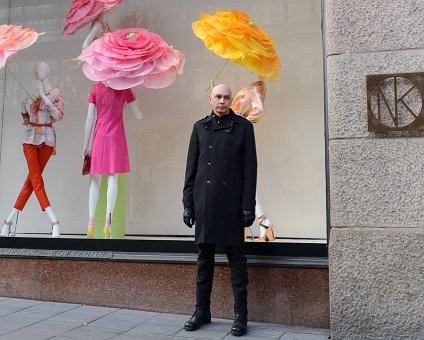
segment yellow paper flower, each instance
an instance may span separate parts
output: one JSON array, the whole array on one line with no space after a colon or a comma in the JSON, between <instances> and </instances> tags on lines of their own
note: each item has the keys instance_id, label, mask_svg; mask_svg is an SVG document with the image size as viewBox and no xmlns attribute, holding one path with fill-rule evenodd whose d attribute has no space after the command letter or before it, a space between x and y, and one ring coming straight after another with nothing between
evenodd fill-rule
<instances>
[{"instance_id":1,"label":"yellow paper flower","mask_svg":"<svg viewBox=\"0 0 424 340\"><path fill-rule=\"evenodd\" d=\"M195 35L202 40L207 48L215 53L219 56L230 60L237 64L241 65L263 78L274 81L280 76L281 63L275 50L275 43L252 19L248 14L240 10L224 11L226 10L218 10L215 14L211 14L202 12L200 15L200 20L192 24L192 28Z\"/></svg>"}]
</instances>

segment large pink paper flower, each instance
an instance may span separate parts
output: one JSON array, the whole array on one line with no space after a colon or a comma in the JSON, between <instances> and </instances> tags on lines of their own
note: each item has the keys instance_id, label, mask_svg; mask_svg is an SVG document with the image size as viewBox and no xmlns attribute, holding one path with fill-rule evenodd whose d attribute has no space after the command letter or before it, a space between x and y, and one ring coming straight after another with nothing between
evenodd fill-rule
<instances>
[{"instance_id":1,"label":"large pink paper flower","mask_svg":"<svg viewBox=\"0 0 424 340\"><path fill-rule=\"evenodd\" d=\"M74 0L65 18L65 22L63 31L62 36L72 35L77 31L86 25L90 23L96 19L104 13L123 1L124 0Z\"/></svg>"},{"instance_id":2,"label":"large pink paper flower","mask_svg":"<svg viewBox=\"0 0 424 340\"><path fill-rule=\"evenodd\" d=\"M37 39L39 35L34 29L22 28L21 26L5 25L0 25L0 68L4 67L8 59L16 54L20 50L24 49L32 45Z\"/></svg>"},{"instance_id":3,"label":"large pink paper flower","mask_svg":"<svg viewBox=\"0 0 424 340\"><path fill-rule=\"evenodd\" d=\"M170 46L158 35L141 28L128 28L105 34L100 38L91 43L91 45L84 49L79 59L85 61L82 69L87 78L94 81L104 81L109 86L114 89L120 90L138 86L141 87L157 89L166 87L170 85L175 81L177 74L182 74L184 63L184 55L179 51Z\"/></svg>"}]
</instances>

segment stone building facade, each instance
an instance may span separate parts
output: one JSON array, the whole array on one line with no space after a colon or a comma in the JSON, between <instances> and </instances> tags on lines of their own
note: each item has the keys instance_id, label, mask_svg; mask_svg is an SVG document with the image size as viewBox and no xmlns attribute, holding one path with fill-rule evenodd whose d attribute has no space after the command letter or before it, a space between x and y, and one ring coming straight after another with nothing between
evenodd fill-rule
<instances>
[{"instance_id":1,"label":"stone building facade","mask_svg":"<svg viewBox=\"0 0 424 340\"><path fill-rule=\"evenodd\" d=\"M424 212L423 208L424 178L424 136L422 132L398 132L368 133L366 75L424 72L424 2L415 0L382 0L372 1L354 0L350 1L328 0L325 4L325 23L328 100L329 166L331 226L329 252L331 321L332 339L424 339L424 247ZM411 104L418 106L423 105L418 96L417 102Z\"/></svg>"}]
</instances>

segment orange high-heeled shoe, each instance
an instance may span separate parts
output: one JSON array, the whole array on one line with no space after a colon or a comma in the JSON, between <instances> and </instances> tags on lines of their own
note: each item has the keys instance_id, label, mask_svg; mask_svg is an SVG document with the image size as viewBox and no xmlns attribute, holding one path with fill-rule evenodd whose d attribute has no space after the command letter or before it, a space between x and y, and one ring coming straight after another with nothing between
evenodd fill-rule
<instances>
[{"instance_id":1,"label":"orange high-heeled shoe","mask_svg":"<svg viewBox=\"0 0 424 340\"><path fill-rule=\"evenodd\" d=\"M263 242L274 241L275 239L274 228L273 224L272 224L268 226L264 224L265 220L267 219L266 215L262 215L258 218L259 224L259 226L265 228L266 230L265 235L260 237L255 240L255 242Z\"/></svg>"}]
</instances>

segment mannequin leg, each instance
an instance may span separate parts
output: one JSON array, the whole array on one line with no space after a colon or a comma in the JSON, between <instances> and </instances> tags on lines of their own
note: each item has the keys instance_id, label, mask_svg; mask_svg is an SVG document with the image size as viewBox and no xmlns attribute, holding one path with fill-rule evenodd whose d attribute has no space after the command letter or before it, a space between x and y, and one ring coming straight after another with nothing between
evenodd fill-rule
<instances>
[{"instance_id":1,"label":"mannequin leg","mask_svg":"<svg viewBox=\"0 0 424 340\"><path fill-rule=\"evenodd\" d=\"M33 191L34 191L39 202L41 209L44 210L51 205L50 204L44 186L44 182L42 177L42 173L54 149L50 146L36 147L30 144L24 144L23 147L24 154L27 162L29 173L26 180L16 201L13 209L9 216L5 221L0 236L3 237L8 237L13 220L19 211L23 210L27 202ZM57 220L55 218L52 222ZM58 226L54 229L58 229Z\"/></svg>"},{"instance_id":2,"label":"mannequin leg","mask_svg":"<svg viewBox=\"0 0 424 340\"><path fill-rule=\"evenodd\" d=\"M44 186L44 181L42 176L42 172L44 169L49 159L53 152L53 148L49 146L45 146L41 148L36 148L28 144L24 144L24 153L27 160L29 172L29 177L31 181L32 187L38 200L42 210L51 205L50 204ZM15 208L20 208L15 206Z\"/></svg>"},{"instance_id":3,"label":"mannequin leg","mask_svg":"<svg viewBox=\"0 0 424 340\"><path fill-rule=\"evenodd\" d=\"M117 198L118 188L118 174L113 174L108 176L107 200L107 207L106 214L108 215L113 214Z\"/></svg>"},{"instance_id":4,"label":"mannequin leg","mask_svg":"<svg viewBox=\"0 0 424 340\"><path fill-rule=\"evenodd\" d=\"M14 221L13 220L16 216L18 214L19 210L15 208L13 208L10 214L6 220L8 222Z\"/></svg>"},{"instance_id":5,"label":"mannequin leg","mask_svg":"<svg viewBox=\"0 0 424 340\"><path fill-rule=\"evenodd\" d=\"M260 237L255 240L255 242L262 242L271 241L275 240L274 231L274 226L266 216L264 213L258 196L256 196L256 203L255 214L257 217L259 222L260 230Z\"/></svg>"},{"instance_id":6,"label":"mannequin leg","mask_svg":"<svg viewBox=\"0 0 424 340\"><path fill-rule=\"evenodd\" d=\"M5 221L1 232L0 237L9 237L10 233L10 228L15 218L19 211L18 209L14 208L13 208L11 212Z\"/></svg>"},{"instance_id":7,"label":"mannequin leg","mask_svg":"<svg viewBox=\"0 0 424 340\"><path fill-rule=\"evenodd\" d=\"M93 174L89 176L91 177L91 178L89 190L89 221L87 231L87 238L91 238L90 239L94 237L94 218L97 204L100 190L102 176Z\"/></svg>"},{"instance_id":8,"label":"mannequin leg","mask_svg":"<svg viewBox=\"0 0 424 340\"><path fill-rule=\"evenodd\" d=\"M83 49L89 46L93 41L98 34L99 36L102 30L103 30L102 25L100 21L96 19L92 23L91 28L89 33L85 39L82 47Z\"/></svg>"},{"instance_id":9,"label":"mannequin leg","mask_svg":"<svg viewBox=\"0 0 424 340\"><path fill-rule=\"evenodd\" d=\"M103 231L105 238L112 238L110 225L111 226L113 212L115 207L117 197L118 189L118 174L112 174L108 176L107 197L106 218L105 227Z\"/></svg>"},{"instance_id":10,"label":"mannequin leg","mask_svg":"<svg viewBox=\"0 0 424 340\"><path fill-rule=\"evenodd\" d=\"M49 206L45 208L45 211L50 219L52 228L52 237L55 238L59 238L60 236L60 229L59 222L51 206Z\"/></svg>"},{"instance_id":11,"label":"mannequin leg","mask_svg":"<svg viewBox=\"0 0 424 340\"><path fill-rule=\"evenodd\" d=\"M255 214L257 218L265 214L264 213L262 207L259 200L258 196L256 194L256 201ZM260 237L261 237L265 236L266 228L265 228L262 226L260 226ZM263 223L268 226L270 225L270 221L266 218L264 222Z\"/></svg>"},{"instance_id":12,"label":"mannequin leg","mask_svg":"<svg viewBox=\"0 0 424 340\"><path fill-rule=\"evenodd\" d=\"M49 146L45 146L41 148L28 144L24 144L23 147L24 154L27 162L29 173L14 206L15 209L22 211L33 191L34 191L39 202L41 209L43 210L50 205L44 186L44 182L42 177L42 173L50 157L53 152L53 148Z\"/></svg>"}]
</instances>

